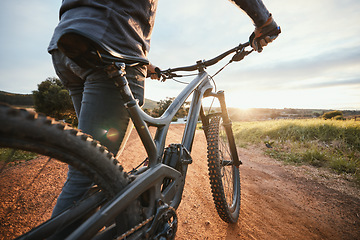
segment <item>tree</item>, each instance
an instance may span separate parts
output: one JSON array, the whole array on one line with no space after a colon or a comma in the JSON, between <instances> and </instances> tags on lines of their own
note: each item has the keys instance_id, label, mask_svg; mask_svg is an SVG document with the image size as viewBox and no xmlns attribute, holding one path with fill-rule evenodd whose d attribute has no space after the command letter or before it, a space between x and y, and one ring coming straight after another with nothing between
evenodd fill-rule
<instances>
[{"instance_id":1,"label":"tree","mask_svg":"<svg viewBox=\"0 0 360 240\"><path fill-rule=\"evenodd\" d=\"M158 102L157 103L159 107L154 109L152 113L154 117L158 117L162 115L171 103L173 102L174 98L168 98L168 96L165 100L161 100Z\"/></svg>"},{"instance_id":2,"label":"tree","mask_svg":"<svg viewBox=\"0 0 360 240\"><path fill-rule=\"evenodd\" d=\"M337 119L341 119L343 118L343 114L342 111L334 110L336 111L332 111L324 113L322 117L324 119L331 119L335 118Z\"/></svg>"},{"instance_id":3,"label":"tree","mask_svg":"<svg viewBox=\"0 0 360 240\"><path fill-rule=\"evenodd\" d=\"M63 119L69 123L76 124L76 116L71 99L68 92L62 84L58 78L48 78L44 81L38 84L38 90L33 91L33 94L35 109L38 112L44 113L46 115L59 119Z\"/></svg>"},{"instance_id":4,"label":"tree","mask_svg":"<svg viewBox=\"0 0 360 240\"><path fill-rule=\"evenodd\" d=\"M159 107L154 109L153 108L152 115L154 117L158 117L162 115L169 106L174 100L176 98L168 98L168 96L165 100L161 100L157 103ZM187 106L190 104L187 102L185 102L181 107L177 113L176 113L174 121L175 120L178 118L181 118L187 115L189 109Z\"/></svg>"}]
</instances>

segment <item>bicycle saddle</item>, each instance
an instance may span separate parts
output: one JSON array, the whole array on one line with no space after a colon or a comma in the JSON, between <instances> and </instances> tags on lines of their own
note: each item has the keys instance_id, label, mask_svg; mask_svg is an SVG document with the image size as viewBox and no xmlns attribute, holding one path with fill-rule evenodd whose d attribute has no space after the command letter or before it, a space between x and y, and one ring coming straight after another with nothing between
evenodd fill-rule
<instances>
[{"instance_id":1,"label":"bicycle saddle","mask_svg":"<svg viewBox=\"0 0 360 240\"><path fill-rule=\"evenodd\" d=\"M95 68L104 67L109 65L115 62L121 62L131 66L138 65L148 65L149 61L145 59L138 57L130 56L118 53L105 44L91 36L77 30L71 29L64 31L57 43L59 50L63 52L67 56L80 66L88 68L88 67Z\"/></svg>"}]
</instances>

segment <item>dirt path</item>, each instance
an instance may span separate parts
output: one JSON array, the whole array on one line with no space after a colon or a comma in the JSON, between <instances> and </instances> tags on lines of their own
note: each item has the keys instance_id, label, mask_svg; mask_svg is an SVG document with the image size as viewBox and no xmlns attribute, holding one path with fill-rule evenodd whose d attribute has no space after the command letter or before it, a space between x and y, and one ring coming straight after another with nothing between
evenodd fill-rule
<instances>
[{"instance_id":1,"label":"dirt path","mask_svg":"<svg viewBox=\"0 0 360 240\"><path fill-rule=\"evenodd\" d=\"M284 165L272 159L265 156L260 148L239 149L240 156L244 163L241 167L242 199L242 207L238 223L233 225L226 224L219 218L213 203L207 170L206 149L206 140L202 131L197 131L192 154L193 164L189 166L188 175L182 202L178 210L179 224L177 239L305 239L360 239L360 189L345 187L341 184L341 180L321 183L316 169L306 167L302 168ZM178 142L181 137L182 130L180 126L173 125L168 142ZM128 142L130 149L137 149L137 153L141 152L141 146L137 145L138 139L134 135ZM135 157L133 152L124 151L124 165ZM348 195L345 191L351 192Z\"/></svg>"},{"instance_id":2,"label":"dirt path","mask_svg":"<svg viewBox=\"0 0 360 240\"><path fill-rule=\"evenodd\" d=\"M265 156L260 148L239 149L241 159L244 163L241 167L242 197L242 207L238 224L229 225L223 222L218 216L213 203L207 171L206 148L206 141L203 133L199 130L196 135L192 155L194 162L190 165L182 202L178 210L179 226L176 239L180 240L197 239L332 239L360 239L360 190L339 179L326 178L327 174L316 169L307 167L296 167L285 165ZM128 149L124 151L122 163L126 168L130 168L130 162L142 160L145 152L140 144L134 130L128 142ZM179 125L172 125L167 142L180 142L183 125Z\"/></svg>"}]
</instances>

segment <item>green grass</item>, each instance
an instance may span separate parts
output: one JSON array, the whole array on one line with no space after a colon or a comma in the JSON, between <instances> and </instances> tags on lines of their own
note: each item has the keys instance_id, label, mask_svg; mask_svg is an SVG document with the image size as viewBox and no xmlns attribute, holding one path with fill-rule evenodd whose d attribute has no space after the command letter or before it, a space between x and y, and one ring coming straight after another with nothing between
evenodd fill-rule
<instances>
[{"instance_id":1,"label":"green grass","mask_svg":"<svg viewBox=\"0 0 360 240\"><path fill-rule=\"evenodd\" d=\"M34 153L25 151L6 148L0 148L0 162L4 162L6 163L15 165L19 163L24 161L28 161L36 158L38 154Z\"/></svg>"},{"instance_id":2,"label":"green grass","mask_svg":"<svg viewBox=\"0 0 360 240\"><path fill-rule=\"evenodd\" d=\"M326 167L340 174L345 173L352 175L357 182L360 183L360 123L353 120L343 121L315 119L308 119L306 120L276 120L257 122L242 122L234 123L234 133L236 141L239 146L245 147L249 144L269 144L273 147L266 150L267 154L275 158L286 162L298 164L308 164L317 167Z\"/></svg>"}]
</instances>

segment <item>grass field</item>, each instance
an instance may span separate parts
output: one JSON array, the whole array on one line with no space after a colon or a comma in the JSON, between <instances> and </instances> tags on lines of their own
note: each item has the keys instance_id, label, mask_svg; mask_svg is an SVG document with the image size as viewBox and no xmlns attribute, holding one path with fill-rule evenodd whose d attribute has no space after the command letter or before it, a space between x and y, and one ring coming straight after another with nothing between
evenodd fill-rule
<instances>
[{"instance_id":1,"label":"grass field","mask_svg":"<svg viewBox=\"0 0 360 240\"><path fill-rule=\"evenodd\" d=\"M290 163L301 164L309 164L313 166L328 168L340 174L345 174L355 181L360 184L360 122L352 120L343 121L315 119L306 119L304 120L276 120L252 122L236 122L233 124L234 128L234 134L238 145L244 147L250 144L263 144L268 146L266 153L274 158Z\"/></svg>"}]
</instances>

